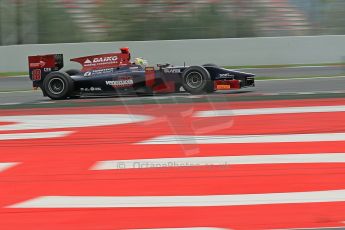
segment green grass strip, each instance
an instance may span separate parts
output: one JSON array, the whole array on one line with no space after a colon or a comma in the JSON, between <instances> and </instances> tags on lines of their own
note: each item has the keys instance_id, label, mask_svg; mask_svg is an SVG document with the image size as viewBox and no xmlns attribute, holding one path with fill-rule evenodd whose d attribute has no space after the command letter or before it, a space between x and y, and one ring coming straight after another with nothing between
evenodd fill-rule
<instances>
[{"instance_id":1,"label":"green grass strip","mask_svg":"<svg viewBox=\"0 0 345 230\"><path fill-rule=\"evenodd\" d=\"M0 72L0 77L8 77L17 76L21 76L25 75L26 77L28 74L28 72Z\"/></svg>"}]
</instances>

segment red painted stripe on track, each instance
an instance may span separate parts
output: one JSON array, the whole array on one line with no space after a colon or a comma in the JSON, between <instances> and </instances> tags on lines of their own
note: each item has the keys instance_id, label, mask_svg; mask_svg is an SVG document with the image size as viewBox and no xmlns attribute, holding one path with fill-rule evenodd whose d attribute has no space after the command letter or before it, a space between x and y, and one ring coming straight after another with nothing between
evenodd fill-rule
<instances>
[{"instance_id":1,"label":"red painted stripe on track","mask_svg":"<svg viewBox=\"0 0 345 230\"><path fill-rule=\"evenodd\" d=\"M341 189L345 189L345 164L298 164L276 165L252 165L184 168L129 170L115 172L111 171L97 172L67 168L65 171L49 170L49 167L54 167L52 162L48 162L45 167L37 165L36 167L30 166L34 173L24 174L30 171L25 167L18 167L5 177L1 177L0 182L3 188L0 192L0 197L7 198L0 201L0 206L10 205L16 203L42 195L71 195L114 196L142 196L171 195L208 195L231 194L269 193L278 192L298 192ZM61 161L60 168L65 167Z\"/></svg>"},{"instance_id":2,"label":"red painted stripe on track","mask_svg":"<svg viewBox=\"0 0 345 230\"><path fill-rule=\"evenodd\" d=\"M35 209L19 210L0 210L0 214L3 218L0 219L0 225L8 227L6 230L18 229L53 230L59 230L112 229L149 228L207 226L236 229L258 229L318 227L327 226L344 226L341 223L345 217L344 211L345 207L345 202L336 202L332 203L294 204L249 206L237 207L177 208L134 208L112 209L103 209L81 210L76 209L68 210L61 209L57 210Z\"/></svg>"},{"instance_id":3,"label":"red painted stripe on track","mask_svg":"<svg viewBox=\"0 0 345 230\"><path fill-rule=\"evenodd\" d=\"M186 157L185 146L176 145L156 146L136 146L131 144L157 135L171 134L172 130L167 124L167 117L180 116L183 111L188 115L182 120L173 120L179 124L178 132L191 132L191 128L186 125L195 111L215 109L299 106L345 105L345 99L216 103L145 106L74 108L0 110L0 116L27 114L133 113L142 114L154 114L161 118L159 122L155 121L144 124L72 129L80 131L66 138L50 139L43 141L2 141L0 148L0 162L24 162L0 174L0 207L44 195L173 195L260 193L345 189L344 164L308 164L231 166L227 168L213 168L199 167L192 169L161 169L110 171L95 172L87 170L98 160L175 157ZM33 229L37 230L56 229L113 229L210 226L237 229L254 229L335 226L342 226L345 219L345 202L332 203L281 205L268 205L236 207L115 209L77 210L12 210L0 208L0 229ZM329 132L345 130L344 113L270 115L258 116L253 119L241 117L235 118L232 127L219 131L211 130L210 133L231 134L239 134L251 132L264 133L325 131ZM345 152L345 142L336 142L320 143L309 143L243 144L188 146L197 149L195 156L206 156L301 153ZM205 119L200 122L193 121L193 126L200 126Z\"/></svg>"},{"instance_id":4,"label":"red painted stripe on track","mask_svg":"<svg viewBox=\"0 0 345 230\"><path fill-rule=\"evenodd\" d=\"M142 124L118 125L100 127L52 129L39 130L42 131L66 131L71 130L80 132L71 135L62 142L72 144L74 143L78 144L87 141L88 144L95 143L111 143L115 144L128 143L134 143L162 135L172 134L191 135L206 134L210 135L215 134L220 135L224 134L231 135L281 134L319 133L345 132L345 113L321 113L319 114L278 115L268 115L240 117L230 119L223 117L222 119L202 118L171 119L170 121L165 120L154 124L150 122L145 122ZM33 145L46 144L46 142L38 141L25 140L23 141L18 141L17 146L30 144ZM13 141L2 141L2 148L13 143ZM19 131L0 131L0 133L19 133ZM26 130L23 132L40 132L36 130ZM200 129L201 123L203 127Z\"/></svg>"}]
</instances>

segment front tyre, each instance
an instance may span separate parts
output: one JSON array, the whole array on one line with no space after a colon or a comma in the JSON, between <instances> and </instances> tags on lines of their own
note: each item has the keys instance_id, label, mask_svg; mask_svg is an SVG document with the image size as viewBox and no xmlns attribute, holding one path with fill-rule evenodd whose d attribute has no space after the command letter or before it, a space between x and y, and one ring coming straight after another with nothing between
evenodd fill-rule
<instances>
[{"instance_id":1,"label":"front tyre","mask_svg":"<svg viewBox=\"0 0 345 230\"><path fill-rule=\"evenodd\" d=\"M215 90L214 86L214 82L213 81L209 83L206 90L208 94L209 93L213 93ZM204 67L212 67L219 68L219 66L215 64L209 63L207 64L201 65Z\"/></svg>"},{"instance_id":2,"label":"front tyre","mask_svg":"<svg viewBox=\"0 0 345 230\"><path fill-rule=\"evenodd\" d=\"M209 73L204 67L198 66L191 66L184 71L182 75L182 85L184 89L188 92L192 94L203 94L208 92L209 90L209 85L212 83L211 78Z\"/></svg>"},{"instance_id":3,"label":"front tyre","mask_svg":"<svg viewBox=\"0 0 345 230\"><path fill-rule=\"evenodd\" d=\"M204 64L203 67L215 67L219 68L219 66L215 64L209 63L208 64Z\"/></svg>"},{"instance_id":4,"label":"front tyre","mask_svg":"<svg viewBox=\"0 0 345 230\"><path fill-rule=\"evenodd\" d=\"M48 74L44 80L43 83L43 89L46 95L50 98L54 100L60 100L65 99L71 95L73 91L74 82L73 81L67 73L63 72L53 72L49 74Z\"/></svg>"},{"instance_id":5,"label":"front tyre","mask_svg":"<svg viewBox=\"0 0 345 230\"><path fill-rule=\"evenodd\" d=\"M215 88L214 83L212 81L207 85L206 92L208 93L212 93L216 91Z\"/></svg>"}]
</instances>

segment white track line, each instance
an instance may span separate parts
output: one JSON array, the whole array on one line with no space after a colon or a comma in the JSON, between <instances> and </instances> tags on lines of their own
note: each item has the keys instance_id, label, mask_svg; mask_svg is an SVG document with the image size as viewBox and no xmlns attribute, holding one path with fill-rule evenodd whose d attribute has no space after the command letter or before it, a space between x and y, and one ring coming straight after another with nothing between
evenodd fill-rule
<instances>
[{"instance_id":1,"label":"white track line","mask_svg":"<svg viewBox=\"0 0 345 230\"><path fill-rule=\"evenodd\" d=\"M345 202L345 190L329 190L327 191L295 192L285 193L244 194L222 195L181 196L43 196L9 206L7 208L123 208L156 207L196 207L219 206L230 206L253 205L275 204L302 203L329 202Z\"/></svg>"},{"instance_id":2,"label":"white track line","mask_svg":"<svg viewBox=\"0 0 345 230\"><path fill-rule=\"evenodd\" d=\"M8 103L1 103L0 106L4 106L15 105L19 105L23 103L17 102L10 102Z\"/></svg>"},{"instance_id":3,"label":"white track line","mask_svg":"<svg viewBox=\"0 0 345 230\"><path fill-rule=\"evenodd\" d=\"M13 166L20 164L17 162L9 162L7 163L0 163L0 172L2 172L12 167L15 167Z\"/></svg>"},{"instance_id":4,"label":"white track line","mask_svg":"<svg viewBox=\"0 0 345 230\"><path fill-rule=\"evenodd\" d=\"M205 166L212 166L217 165L224 166L250 164L277 164L300 163L345 163L345 153L324 153L320 154L290 154L268 155L231 156L203 157L170 158L146 159L120 160L114 160L100 161L90 168L93 170L110 170L133 169L159 168L172 167L182 167Z\"/></svg>"},{"instance_id":5,"label":"white track line","mask_svg":"<svg viewBox=\"0 0 345 230\"><path fill-rule=\"evenodd\" d=\"M72 134L70 133L74 133L71 131L63 131L59 132L46 132L28 133L18 133L4 134L0 134L0 141L7 140L12 140L31 139L36 139L51 138L55 138L62 137Z\"/></svg>"},{"instance_id":6,"label":"white track line","mask_svg":"<svg viewBox=\"0 0 345 230\"><path fill-rule=\"evenodd\" d=\"M220 135L204 136L182 135L171 135L161 136L137 143L138 144L146 145L150 144L154 145L169 144L215 144L248 143L275 143L298 142L313 142L336 141L345 141L345 133L319 133L315 134L288 134L266 135Z\"/></svg>"},{"instance_id":7,"label":"white track line","mask_svg":"<svg viewBox=\"0 0 345 230\"><path fill-rule=\"evenodd\" d=\"M324 94L344 94L345 92L345 90L337 90L333 91L318 91L302 92L289 92L273 93L263 93L260 95L268 96L285 95L283 96L300 95L307 95Z\"/></svg>"},{"instance_id":8,"label":"white track line","mask_svg":"<svg viewBox=\"0 0 345 230\"><path fill-rule=\"evenodd\" d=\"M57 102L53 101L43 101L35 103L36 104L54 104Z\"/></svg>"},{"instance_id":9,"label":"white track line","mask_svg":"<svg viewBox=\"0 0 345 230\"><path fill-rule=\"evenodd\" d=\"M345 90L335 90L333 91L313 91L305 92L307 94L334 94L345 93ZM304 92L293 92L289 91L291 92L283 92L279 94L282 95L286 95L297 94L301 94L301 93L303 94Z\"/></svg>"},{"instance_id":10,"label":"white track line","mask_svg":"<svg viewBox=\"0 0 345 230\"><path fill-rule=\"evenodd\" d=\"M281 78L276 79L274 78L268 79L264 79L260 80L259 78L254 80L257 81L282 81L299 80L307 80L324 79L328 79L341 78L345 78L345 76L333 76L329 77L311 77L295 78L297 77L293 78L294 77L290 78L291 77Z\"/></svg>"},{"instance_id":11,"label":"white track line","mask_svg":"<svg viewBox=\"0 0 345 230\"><path fill-rule=\"evenodd\" d=\"M5 91L1 92L0 90L0 94L4 94L19 93L24 93L33 92L37 92L39 91L31 90L19 90L15 91Z\"/></svg>"},{"instance_id":12,"label":"white track line","mask_svg":"<svg viewBox=\"0 0 345 230\"><path fill-rule=\"evenodd\" d=\"M71 114L67 115L43 115L9 116L0 116L0 122L15 122L15 124L11 124L5 125L0 126L0 130L5 130L3 131L12 130L47 129L60 128L67 128L99 126L116 125L147 121L152 119L152 117L144 115L126 114Z\"/></svg>"},{"instance_id":13,"label":"white track line","mask_svg":"<svg viewBox=\"0 0 345 230\"><path fill-rule=\"evenodd\" d=\"M217 110L201 111L196 113L194 117L211 117L232 116L255 115L266 115L281 114L304 113L310 113L333 112L345 112L345 105L340 105L338 106L320 106L298 107L288 107L268 108L246 109L221 110Z\"/></svg>"}]
</instances>

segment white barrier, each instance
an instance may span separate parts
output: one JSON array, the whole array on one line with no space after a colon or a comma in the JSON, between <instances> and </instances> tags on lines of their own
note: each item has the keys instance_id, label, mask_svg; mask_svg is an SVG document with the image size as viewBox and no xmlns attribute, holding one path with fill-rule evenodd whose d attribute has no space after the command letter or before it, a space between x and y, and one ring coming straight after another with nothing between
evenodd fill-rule
<instances>
[{"instance_id":1,"label":"white barrier","mask_svg":"<svg viewBox=\"0 0 345 230\"><path fill-rule=\"evenodd\" d=\"M305 64L336 63L341 62L345 54L345 35L330 35L328 36L308 36L286 37L256 38L203 39L187 40L134 41L128 42L113 42L91 43L28 45L4 46L0 48L0 72L21 71L27 71L27 56L32 55L55 53L63 53L65 57L65 64L66 68L77 68L78 64L69 62L70 58L102 53L117 52L120 47L127 46L131 48L133 57L143 57L148 60L150 64L163 63L169 63L182 65L185 61L187 65L196 64L215 63L219 65L268 65L291 64Z\"/></svg>"}]
</instances>

